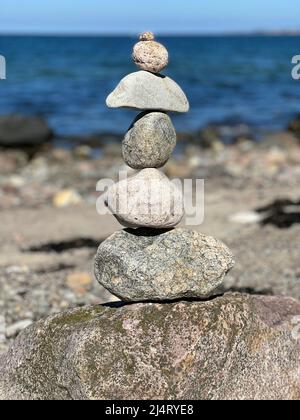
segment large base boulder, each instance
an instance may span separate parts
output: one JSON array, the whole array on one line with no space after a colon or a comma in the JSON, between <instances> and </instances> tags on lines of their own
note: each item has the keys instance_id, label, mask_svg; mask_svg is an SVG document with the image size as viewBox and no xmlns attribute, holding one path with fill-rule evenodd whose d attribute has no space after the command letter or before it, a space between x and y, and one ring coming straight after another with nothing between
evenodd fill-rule
<instances>
[{"instance_id":1,"label":"large base boulder","mask_svg":"<svg viewBox=\"0 0 300 420\"><path fill-rule=\"evenodd\" d=\"M238 294L228 294L206 301L163 304L141 303L116 306L103 306L77 309L53 316L28 328L19 336L11 349L0 361L0 398L5 399L209 399L300 399L300 335L296 323L300 311L300 304L291 298L254 296Z\"/></svg>"}]
</instances>

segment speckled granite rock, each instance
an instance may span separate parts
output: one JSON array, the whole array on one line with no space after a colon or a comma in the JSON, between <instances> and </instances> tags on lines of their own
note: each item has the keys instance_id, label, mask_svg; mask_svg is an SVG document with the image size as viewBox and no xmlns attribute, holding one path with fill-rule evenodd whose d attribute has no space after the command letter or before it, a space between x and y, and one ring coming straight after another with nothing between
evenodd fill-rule
<instances>
[{"instance_id":1,"label":"speckled granite rock","mask_svg":"<svg viewBox=\"0 0 300 420\"><path fill-rule=\"evenodd\" d=\"M151 33L143 33L140 38L140 42L135 45L133 51L133 59L136 65L143 70L152 72L157 73L161 72L168 64L169 57L167 49L161 44L155 41L155 36Z\"/></svg>"},{"instance_id":2,"label":"speckled granite rock","mask_svg":"<svg viewBox=\"0 0 300 420\"><path fill-rule=\"evenodd\" d=\"M300 341L295 339L293 318L300 313L300 304L291 298L273 297L260 297L236 294L228 294L222 297L204 302L183 302L168 304L134 304L116 308L103 306L80 308L59 314L39 322L21 333L10 351L0 359L0 398L15 400L45 400L160 399L256 400L300 400Z\"/></svg>"},{"instance_id":3,"label":"speckled granite rock","mask_svg":"<svg viewBox=\"0 0 300 420\"><path fill-rule=\"evenodd\" d=\"M145 227L161 229L173 227L179 224L184 215L184 200L181 191L161 172L156 169L144 169L134 176L113 185L104 195L104 201L106 205L119 222L126 227Z\"/></svg>"},{"instance_id":4,"label":"speckled granite rock","mask_svg":"<svg viewBox=\"0 0 300 420\"><path fill-rule=\"evenodd\" d=\"M153 32L149 31L142 33L139 38L141 42L142 41L153 41L155 38L155 36Z\"/></svg>"},{"instance_id":5,"label":"speckled granite rock","mask_svg":"<svg viewBox=\"0 0 300 420\"><path fill-rule=\"evenodd\" d=\"M182 298L201 298L210 296L215 289L221 284L226 274L234 265L233 257L230 251L224 244L217 240L199 233L182 229L177 229L166 231L141 229L137 230L124 230L115 233L100 245L95 259L95 274L98 282L113 294L125 301L161 301L174 300Z\"/></svg>"},{"instance_id":6,"label":"speckled granite rock","mask_svg":"<svg viewBox=\"0 0 300 420\"><path fill-rule=\"evenodd\" d=\"M178 84L168 77L144 71L140 71L138 72L132 73L123 78L116 88L108 97L106 103L109 108L132 108L144 111L145 110L172 112L177 112L184 113L189 111L189 104L186 96Z\"/></svg>"},{"instance_id":7,"label":"speckled granite rock","mask_svg":"<svg viewBox=\"0 0 300 420\"><path fill-rule=\"evenodd\" d=\"M122 148L123 157L127 165L135 169L154 168L160 168L168 161L176 145L176 131L169 116L164 113L156 112L151 112L149 113L143 113L139 115L127 133L123 141Z\"/></svg>"}]
</instances>

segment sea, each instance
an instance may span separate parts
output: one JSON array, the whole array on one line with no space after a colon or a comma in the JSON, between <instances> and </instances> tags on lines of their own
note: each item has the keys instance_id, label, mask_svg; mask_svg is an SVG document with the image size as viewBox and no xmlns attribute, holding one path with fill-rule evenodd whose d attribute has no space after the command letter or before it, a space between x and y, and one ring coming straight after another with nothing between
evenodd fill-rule
<instances>
[{"instance_id":1,"label":"sea","mask_svg":"<svg viewBox=\"0 0 300 420\"><path fill-rule=\"evenodd\" d=\"M137 70L131 59L132 47L136 41L135 37L71 36L67 37L55 36L2 36L0 38L0 55L5 57L7 65L7 80L0 80L0 115L15 113L30 115L39 115L45 118L58 136L76 136L109 133L121 134L125 132L137 113L131 110L116 110L108 109L105 104L106 97L124 76ZM256 36L176 36L158 38L168 48L170 55L170 64L164 73L179 83L189 98L191 109L188 114L175 114L173 118L176 128L182 132L196 132L208 124L234 124L245 123L261 131L284 129L292 118L300 112L300 80L292 79L292 58L296 55L300 55L300 36Z\"/></svg>"}]
</instances>

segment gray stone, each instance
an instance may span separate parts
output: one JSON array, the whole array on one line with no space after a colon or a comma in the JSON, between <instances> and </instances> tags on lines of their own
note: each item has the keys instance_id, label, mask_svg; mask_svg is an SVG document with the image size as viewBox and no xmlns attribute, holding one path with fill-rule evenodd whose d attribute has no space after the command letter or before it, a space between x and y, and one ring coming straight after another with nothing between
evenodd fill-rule
<instances>
[{"instance_id":1,"label":"gray stone","mask_svg":"<svg viewBox=\"0 0 300 420\"><path fill-rule=\"evenodd\" d=\"M38 117L26 117L21 115L13 114L6 116L0 116L0 146L10 147L25 146L38 146L51 139L53 135L51 130L43 119Z\"/></svg>"},{"instance_id":2,"label":"gray stone","mask_svg":"<svg viewBox=\"0 0 300 420\"><path fill-rule=\"evenodd\" d=\"M143 113L139 115L130 128L126 135L122 145L122 150L124 159L127 165L135 169L154 168L160 168L168 161L176 145L176 132L169 116L164 113L156 112L152 112L148 113Z\"/></svg>"},{"instance_id":3,"label":"gray stone","mask_svg":"<svg viewBox=\"0 0 300 420\"><path fill-rule=\"evenodd\" d=\"M112 213L123 226L128 227L170 228L175 226L180 223L184 215L184 200L181 192L165 175L156 169L144 169L134 176L113 185L104 195L104 201L106 205Z\"/></svg>"},{"instance_id":4,"label":"gray stone","mask_svg":"<svg viewBox=\"0 0 300 420\"><path fill-rule=\"evenodd\" d=\"M184 113L189 111L189 104L186 96L178 84L168 77L144 71L140 71L138 72L132 73L125 77L108 97L106 102L108 107L113 108L134 108L132 109L172 112L179 112Z\"/></svg>"},{"instance_id":5,"label":"gray stone","mask_svg":"<svg viewBox=\"0 0 300 420\"><path fill-rule=\"evenodd\" d=\"M228 294L222 297L203 302L181 302L169 304L136 304L119 307L99 306L80 308L58 314L39 322L21 333L10 351L0 359L0 398L8 400L156 400L300 400L300 340L296 340L294 318L300 311L299 303L289 298Z\"/></svg>"},{"instance_id":6,"label":"gray stone","mask_svg":"<svg viewBox=\"0 0 300 420\"><path fill-rule=\"evenodd\" d=\"M211 237L205 236L197 232L180 229L164 231L140 229L138 230L124 230L115 233L100 245L95 260L95 274L98 282L113 294L125 301L160 301L175 300L183 298L202 298L210 296L215 289L221 284L226 274L234 265L232 253L223 243Z\"/></svg>"}]
</instances>

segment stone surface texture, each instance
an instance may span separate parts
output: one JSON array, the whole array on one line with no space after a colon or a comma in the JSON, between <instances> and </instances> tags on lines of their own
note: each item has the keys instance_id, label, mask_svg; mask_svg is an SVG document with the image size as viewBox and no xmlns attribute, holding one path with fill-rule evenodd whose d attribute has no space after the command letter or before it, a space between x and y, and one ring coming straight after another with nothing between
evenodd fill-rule
<instances>
[{"instance_id":1,"label":"stone surface texture","mask_svg":"<svg viewBox=\"0 0 300 420\"><path fill-rule=\"evenodd\" d=\"M143 113L139 115L127 133L123 141L122 148L123 157L127 165L134 169L159 168L163 166L169 159L176 145L176 132L169 116L164 113L158 112L151 112L149 113Z\"/></svg>"},{"instance_id":2,"label":"stone surface texture","mask_svg":"<svg viewBox=\"0 0 300 420\"><path fill-rule=\"evenodd\" d=\"M95 261L95 274L98 282L113 294L125 301L164 301L185 298L201 298L210 296L215 289L221 284L226 274L234 265L233 257L229 249L221 242L211 237L195 232L182 229L176 229L165 231L140 229L118 231L101 244L98 250Z\"/></svg>"},{"instance_id":3,"label":"stone surface texture","mask_svg":"<svg viewBox=\"0 0 300 420\"><path fill-rule=\"evenodd\" d=\"M169 59L169 55L167 49L161 44L153 40L147 41L142 41L136 44L133 49L133 55L132 55L134 62L140 69L151 72L156 73L160 72L167 67Z\"/></svg>"},{"instance_id":4,"label":"stone surface texture","mask_svg":"<svg viewBox=\"0 0 300 420\"><path fill-rule=\"evenodd\" d=\"M295 338L293 318L300 313L300 304L291 298L254 296L235 294L229 294L206 302L182 302L170 304L134 304L117 308L100 306L80 308L56 315L39 322L22 332L9 352L0 359L0 398L15 400L110 400L144 399L241 400L300 400L300 341Z\"/></svg>"},{"instance_id":5,"label":"stone surface texture","mask_svg":"<svg viewBox=\"0 0 300 420\"><path fill-rule=\"evenodd\" d=\"M138 72L132 73L123 78L116 88L108 97L106 103L109 108L131 108L141 110L146 110L184 113L189 111L189 103L186 96L178 84L168 77L161 75L156 75L152 73L144 71L140 71Z\"/></svg>"},{"instance_id":6,"label":"stone surface texture","mask_svg":"<svg viewBox=\"0 0 300 420\"><path fill-rule=\"evenodd\" d=\"M169 228L179 224L184 215L184 200L181 191L161 172L156 169L145 169L132 177L123 180L111 186L104 195L104 202L112 213L123 226L128 227Z\"/></svg>"}]
</instances>

